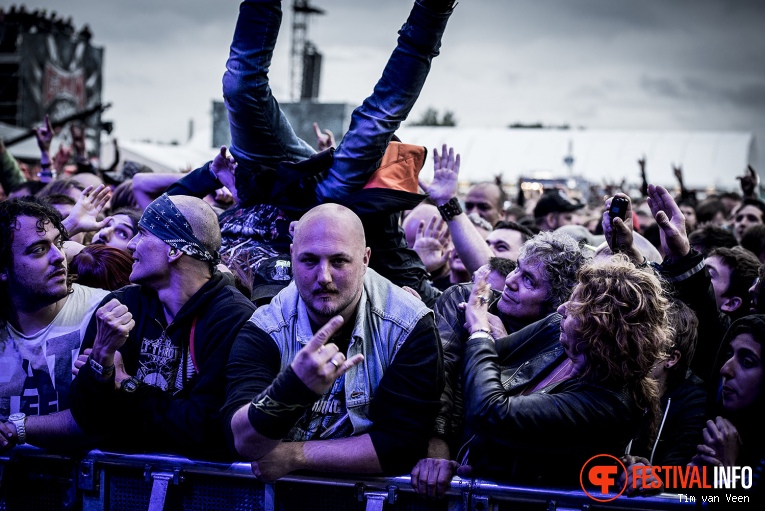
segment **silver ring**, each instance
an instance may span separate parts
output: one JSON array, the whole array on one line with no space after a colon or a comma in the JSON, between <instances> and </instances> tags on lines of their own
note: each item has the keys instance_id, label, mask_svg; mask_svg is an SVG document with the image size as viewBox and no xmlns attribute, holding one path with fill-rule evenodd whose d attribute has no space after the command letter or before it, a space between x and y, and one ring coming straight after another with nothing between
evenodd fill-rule
<instances>
[{"instance_id":1,"label":"silver ring","mask_svg":"<svg viewBox=\"0 0 765 511\"><path fill-rule=\"evenodd\" d=\"M334 359L330 359L329 362L334 365L336 369L338 368L340 364L335 360Z\"/></svg>"},{"instance_id":2,"label":"silver ring","mask_svg":"<svg viewBox=\"0 0 765 511\"><path fill-rule=\"evenodd\" d=\"M482 305L484 305L488 303L490 299L488 295L482 295L478 297Z\"/></svg>"}]
</instances>

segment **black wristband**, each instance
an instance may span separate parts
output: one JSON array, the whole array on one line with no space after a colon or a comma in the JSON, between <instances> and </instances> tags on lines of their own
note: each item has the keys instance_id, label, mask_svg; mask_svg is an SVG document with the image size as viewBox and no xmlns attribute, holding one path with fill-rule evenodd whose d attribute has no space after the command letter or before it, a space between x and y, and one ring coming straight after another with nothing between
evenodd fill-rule
<instances>
[{"instance_id":1,"label":"black wristband","mask_svg":"<svg viewBox=\"0 0 765 511\"><path fill-rule=\"evenodd\" d=\"M450 221L454 217L464 212L459 201L457 197L453 197L446 203L437 207L444 221Z\"/></svg>"},{"instance_id":2,"label":"black wristband","mask_svg":"<svg viewBox=\"0 0 765 511\"><path fill-rule=\"evenodd\" d=\"M288 366L285 370L281 371L273 383L252 401L248 410L248 419L258 433L270 439L279 440L284 438L299 419L307 408L321 397L311 390L301 381L292 368Z\"/></svg>"}]
</instances>

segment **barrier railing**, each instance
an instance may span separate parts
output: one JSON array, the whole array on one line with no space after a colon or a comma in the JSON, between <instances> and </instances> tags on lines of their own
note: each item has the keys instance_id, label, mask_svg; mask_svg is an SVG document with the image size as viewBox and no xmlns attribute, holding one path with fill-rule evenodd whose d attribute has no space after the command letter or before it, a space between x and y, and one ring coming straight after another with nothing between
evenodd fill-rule
<instances>
[{"instance_id":1,"label":"barrier railing","mask_svg":"<svg viewBox=\"0 0 765 511\"><path fill-rule=\"evenodd\" d=\"M454 478L443 500L428 500L414 493L407 476L384 477L289 475L271 484L259 483L252 474L249 463L215 463L163 455L128 455L95 450L80 458L53 455L33 448L24 447L15 449L0 460L0 510L46 511L51 510L113 511L218 510L264 511L293 510L413 511L596 510L676 510L707 507L705 503L692 501L672 494L633 498L620 497L608 503L595 502L583 492L515 486L478 479Z\"/></svg>"}]
</instances>

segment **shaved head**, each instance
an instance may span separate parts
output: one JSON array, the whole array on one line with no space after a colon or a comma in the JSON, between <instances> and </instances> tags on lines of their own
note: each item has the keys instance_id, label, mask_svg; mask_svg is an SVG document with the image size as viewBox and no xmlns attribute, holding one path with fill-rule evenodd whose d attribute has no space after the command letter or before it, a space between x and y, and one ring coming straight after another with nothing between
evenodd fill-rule
<instances>
[{"instance_id":1,"label":"shaved head","mask_svg":"<svg viewBox=\"0 0 765 511\"><path fill-rule=\"evenodd\" d=\"M429 204L421 203L414 208L404 219L402 225L405 233L407 244L410 248L412 248L416 239L416 234L420 221L424 221L426 226L433 216L440 218L440 214L436 206Z\"/></svg>"},{"instance_id":2,"label":"shaved head","mask_svg":"<svg viewBox=\"0 0 765 511\"><path fill-rule=\"evenodd\" d=\"M362 296L365 275L371 253L366 246L363 226L359 218L348 208L335 204L324 204L314 208L304 215L297 224L291 248L293 275L299 294L305 304L313 327L320 327L335 315L341 315L346 321L350 321Z\"/></svg>"},{"instance_id":3,"label":"shaved head","mask_svg":"<svg viewBox=\"0 0 765 511\"><path fill-rule=\"evenodd\" d=\"M208 250L212 253L219 251L221 246L221 234L217 216L211 206L201 199L195 197L182 195L170 196L170 199L184 216L192 227L192 231L194 235L204 246Z\"/></svg>"},{"instance_id":4,"label":"shaved head","mask_svg":"<svg viewBox=\"0 0 765 511\"><path fill-rule=\"evenodd\" d=\"M349 242L353 242L358 241L358 246L362 251L366 246L366 242L364 230L362 223L358 216L348 208L338 204L332 203L328 203L314 207L301 217L296 226L293 241L293 245L298 245L301 237L321 224L327 224L332 226L332 228L343 234L343 238Z\"/></svg>"}]
</instances>

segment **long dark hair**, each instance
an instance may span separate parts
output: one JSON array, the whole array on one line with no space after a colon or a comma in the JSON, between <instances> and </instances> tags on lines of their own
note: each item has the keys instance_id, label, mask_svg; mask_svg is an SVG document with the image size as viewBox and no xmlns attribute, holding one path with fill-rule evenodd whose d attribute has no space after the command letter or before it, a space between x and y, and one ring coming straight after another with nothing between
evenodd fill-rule
<instances>
[{"instance_id":1,"label":"long dark hair","mask_svg":"<svg viewBox=\"0 0 765 511\"><path fill-rule=\"evenodd\" d=\"M113 291L131 283L129 279L132 268L132 258L129 253L123 250L99 244L85 246L72 260L70 264L70 271L73 275L77 283L86 286Z\"/></svg>"}]
</instances>

